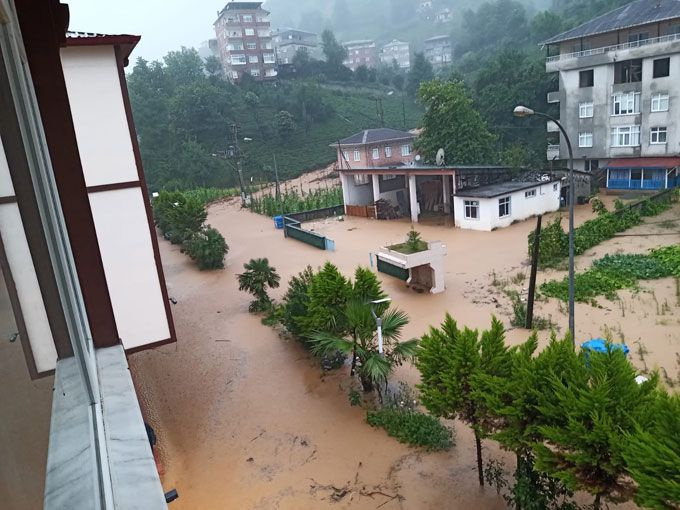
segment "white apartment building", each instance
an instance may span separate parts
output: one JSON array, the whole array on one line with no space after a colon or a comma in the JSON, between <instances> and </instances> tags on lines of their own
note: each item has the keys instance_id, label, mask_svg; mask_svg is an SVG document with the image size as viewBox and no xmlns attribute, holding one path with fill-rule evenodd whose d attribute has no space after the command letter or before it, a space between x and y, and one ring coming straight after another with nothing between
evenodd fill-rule
<instances>
[{"instance_id":1,"label":"white apartment building","mask_svg":"<svg viewBox=\"0 0 680 510\"><path fill-rule=\"evenodd\" d=\"M567 132L572 144L576 169L589 171L599 168L607 169L607 187L613 189L661 189L677 185L680 150L680 0L637 0L545 41L548 51L546 71L559 73L559 91L548 93L548 103L560 103L560 120ZM559 161L566 165L568 158L567 145L554 123L548 122L548 131L557 137L548 147L547 160Z\"/></svg>"},{"instance_id":2,"label":"white apartment building","mask_svg":"<svg viewBox=\"0 0 680 510\"><path fill-rule=\"evenodd\" d=\"M410 46L408 42L405 42L394 39L382 47L380 54L381 63L390 66L392 65L393 61L396 61L399 67L406 70L410 69Z\"/></svg>"}]
</instances>

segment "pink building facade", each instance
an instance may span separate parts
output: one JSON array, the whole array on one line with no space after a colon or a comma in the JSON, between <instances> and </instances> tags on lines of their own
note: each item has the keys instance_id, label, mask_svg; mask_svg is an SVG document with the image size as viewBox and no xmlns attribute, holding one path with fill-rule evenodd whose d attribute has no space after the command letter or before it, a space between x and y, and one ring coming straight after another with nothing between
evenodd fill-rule
<instances>
[{"instance_id":1,"label":"pink building facade","mask_svg":"<svg viewBox=\"0 0 680 510\"><path fill-rule=\"evenodd\" d=\"M413 142L416 136L411 133L387 128L365 130L331 145L337 149L338 166L343 169L360 168L368 168L407 165L414 163Z\"/></svg>"},{"instance_id":2,"label":"pink building facade","mask_svg":"<svg viewBox=\"0 0 680 510\"><path fill-rule=\"evenodd\" d=\"M343 46L347 49L348 55L343 64L347 67L354 71L362 65L371 68L376 67L379 61L375 42L371 40L357 40L343 43Z\"/></svg>"}]
</instances>

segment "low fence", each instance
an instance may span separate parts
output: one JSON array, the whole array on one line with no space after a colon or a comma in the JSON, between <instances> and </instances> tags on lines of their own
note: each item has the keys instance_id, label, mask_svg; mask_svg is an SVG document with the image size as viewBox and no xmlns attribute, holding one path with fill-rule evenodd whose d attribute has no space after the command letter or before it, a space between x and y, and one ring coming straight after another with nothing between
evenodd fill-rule
<instances>
[{"instance_id":1,"label":"low fence","mask_svg":"<svg viewBox=\"0 0 680 510\"><path fill-rule=\"evenodd\" d=\"M344 214L344 205L336 205L338 206L333 206L314 210L288 214L286 217L302 222L311 221L324 218L336 216Z\"/></svg>"},{"instance_id":2,"label":"low fence","mask_svg":"<svg viewBox=\"0 0 680 510\"><path fill-rule=\"evenodd\" d=\"M346 205L346 214L349 216L361 217L370 218L376 218L376 205L360 206L350 205Z\"/></svg>"},{"instance_id":3,"label":"low fence","mask_svg":"<svg viewBox=\"0 0 680 510\"><path fill-rule=\"evenodd\" d=\"M380 258L379 253L376 258L377 258L377 269L378 271L397 278L406 281L409 277L409 270L400 267L394 264L388 262Z\"/></svg>"},{"instance_id":4,"label":"low fence","mask_svg":"<svg viewBox=\"0 0 680 510\"><path fill-rule=\"evenodd\" d=\"M301 222L290 216L284 216L284 231L287 237L295 239L320 249L332 251L334 250L334 242L326 237L311 231L306 230L301 227Z\"/></svg>"}]
</instances>

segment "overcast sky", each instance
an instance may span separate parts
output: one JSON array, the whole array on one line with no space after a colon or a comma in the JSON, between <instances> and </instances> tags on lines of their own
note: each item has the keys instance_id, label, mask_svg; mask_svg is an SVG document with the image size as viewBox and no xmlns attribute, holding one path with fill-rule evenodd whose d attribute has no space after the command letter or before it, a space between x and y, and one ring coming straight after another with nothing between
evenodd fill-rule
<instances>
[{"instance_id":1,"label":"overcast sky","mask_svg":"<svg viewBox=\"0 0 680 510\"><path fill-rule=\"evenodd\" d=\"M182 46L194 47L198 48L201 43L214 36L212 24L216 18L217 11L224 7L227 0L117 0L113 1L95 0L61 0L69 4L70 16L70 30L118 34L127 34L142 35L141 40L132 55L132 60L141 55L148 60L160 59L169 51L178 49Z\"/></svg>"}]
</instances>

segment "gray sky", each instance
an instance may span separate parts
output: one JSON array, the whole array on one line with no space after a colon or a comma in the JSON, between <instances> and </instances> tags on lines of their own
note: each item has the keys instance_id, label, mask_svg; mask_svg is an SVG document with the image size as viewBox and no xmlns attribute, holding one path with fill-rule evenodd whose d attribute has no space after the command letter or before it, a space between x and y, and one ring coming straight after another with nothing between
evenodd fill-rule
<instances>
[{"instance_id":1,"label":"gray sky","mask_svg":"<svg viewBox=\"0 0 680 510\"><path fill-rule=\"evenodd\" d=\"M192 46L198 48L201 42L215 36L212 24L215 20L217 11L224 7L228 0L117 0L113 1L95 0L61 0L69 5L70 13L70 30L120 34L142 35L142 39L132 54L132 62L138 55L150 60L160 59L169 51L178 49L182 46Z\"/></svg>"}]
</instances>

